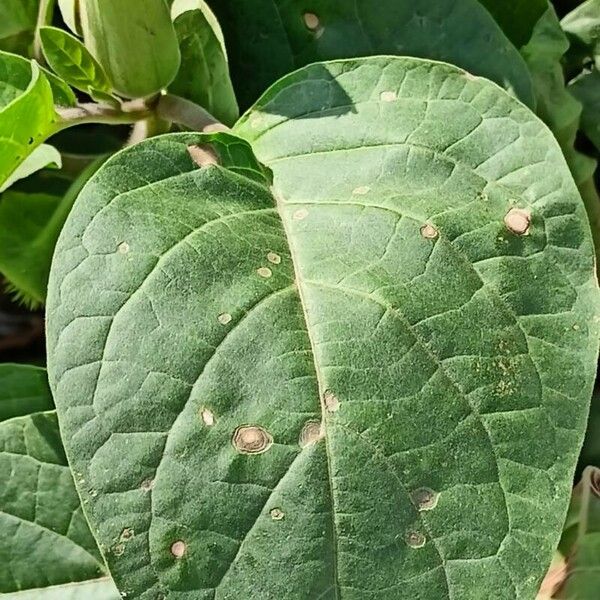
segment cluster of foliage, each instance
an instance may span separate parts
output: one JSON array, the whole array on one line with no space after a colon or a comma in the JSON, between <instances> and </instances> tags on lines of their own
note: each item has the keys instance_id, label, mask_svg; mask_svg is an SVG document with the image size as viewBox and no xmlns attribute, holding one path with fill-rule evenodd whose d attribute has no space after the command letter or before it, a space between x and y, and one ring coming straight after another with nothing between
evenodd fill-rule
<instances>
[{"instance_id":1,"label":"cluster of foliage","mask_svg":"<svg viewBox=\"0 0 600 600\"><path fill-rule=\"evenodd\" d=\"M47 353L32 364L0 363L0 597L21 600L212 599L359 600L525 600L530 599L597 600L600 587L600 427L600 402L590 402L597 369L600 321L596 255L600 255L600 200L594 175L600 151L600 0L0 0L0 272L10 300L35 315L45 306Z\"/></svg>"}]
</instances>

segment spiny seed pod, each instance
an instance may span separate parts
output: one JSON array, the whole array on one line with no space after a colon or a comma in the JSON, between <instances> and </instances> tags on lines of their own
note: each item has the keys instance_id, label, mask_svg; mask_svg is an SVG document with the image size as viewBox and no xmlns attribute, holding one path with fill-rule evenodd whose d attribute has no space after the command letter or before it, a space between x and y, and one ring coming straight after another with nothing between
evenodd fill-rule
<instances>
[{"instance_id":1,"label":"spiny seed pod","mask_svg":"<svg viewBox=\"0 0 600 600\"><path fill-rule=\"evenodd\" d=\"M103 66L116 93L127 98L139 98L151 96L167 86L175 77L179 68L180 56L178 41L165 0L80 0L81 25L85 44L97 61Z\"/></svg>"}]
</instances>

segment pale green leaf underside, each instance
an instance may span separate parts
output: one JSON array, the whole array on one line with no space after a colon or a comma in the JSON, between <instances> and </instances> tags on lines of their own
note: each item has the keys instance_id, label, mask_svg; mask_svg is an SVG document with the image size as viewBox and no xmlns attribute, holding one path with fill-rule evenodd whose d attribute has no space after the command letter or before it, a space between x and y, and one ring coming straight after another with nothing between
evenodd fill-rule
<instances>
[{"instance_id":1,"label":"pale green leaf underside","mask_svg":"<svg viewBox=\"0 0 600 600\"><path fill-rule=\"evenodd\" d=\"M1 600L123 600L121 596L110 578L105 577L103 578L89 581L52 586L19 592L4 594L0 594Z\"/></svg>"},{"instance_id":2,"label":"pale green leaf underside","mask_svg":"<svg viewBox=\"0 0 600 600\"><path fill-rule=\"evenodd\" d=\"M88 184L76 203L57 246L48 299L49 360L51 379L70 462L86 483L79 487L115 581L128 598L224 599L245 597L296 600L472 600L490 597L509 600L533 598L557 543L568 502L572 472L583 435L596 360L598 299L590 234L579 195L552 134L528 110L495 85L447 65L408 58L382 57L312 65L279 81L235 128L274 173L271 191L243 143L228 135L179 134L150 140L114 156ZM260 424L275 442L258 456L239 453L232 442L237 427ZM208 142L220 156L223 167L197 167L187 146ZM532 213L528 235L514 235L503 222L514 206ZM324 439L300 445L306 425L323 419ZM418 510L423 487L433 491L432 510ZM173 556L172 545L180 540L186 546L182 559ZM201 164L211 157L205 150L192 152ZM438 235L421 235L427 222ZM126 528L136 533L121 541Z\"/></svg>"},{"instance_id":3,"label":"pale green leaf underside","mask_svg":"<svg viewBox=\"0 0 600 600\"><path fill-rule=\"evenodd\" d=\"M99 578L104 572L102 560L85 519L61 443L56 416L53 411L32 414L3 421L0 425L0 471L3 475L0 490L0 563L4 566L0 572L0 594Z\"/></svg>"}]
</instances>

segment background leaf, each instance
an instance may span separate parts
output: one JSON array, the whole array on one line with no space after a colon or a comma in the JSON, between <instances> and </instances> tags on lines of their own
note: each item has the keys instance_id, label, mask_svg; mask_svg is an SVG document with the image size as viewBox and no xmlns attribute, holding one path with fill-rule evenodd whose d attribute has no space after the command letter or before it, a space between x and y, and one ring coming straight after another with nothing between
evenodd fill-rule
<instances>
[{"instance_id":1,"label":"background leaf","mask_svg":"<svg viewBox=\"0 0 600 600\"><path fill-rule=\"evenodd\" d=\"M583 109L581 117L581 127L585 134L594 144L599 151L600 149L600 73L596 70L579 77L569 85L569 89L582 105Z\"/></svg>"},{"instance_id":2,"label":"background leaf","mask_svg":"<svg viewBox=\"0 0 600 600\"><path fill-rule=\"evenodd\" d=\"M219 37L220 31L215 29L206 16L210 10L202 1L196 0L195 2L175 3L173 12L175 29L179 40L181 55L181 65L177 76L169 88L171 92L188 99L203 107L225 125L232 126L240 114L229 74L227 59L224 46Z\"/></svg>"},{"instance_id":3,"label":"background leaf","mask_svg":"<svg viewBox=\"0 0 600 600\"><path fill-rule=\"evenodd\" d=\"M32 44L38 13L39 0L2 0L1 16L0 23L0 50L21 53L28 55Z\"/></svg>"},{"instance_id":4,"label":"background leaf","mask_svg":"<svg viewBox=\"0 0 600 600\"><path fill-rule=\"evenodd\" d=\"M119 588L131 598L182 592L197 598L330 598L357 589L372 600L406 598L476 600L493 590L497 600L534 597L560 535L582 438L597 359L599 302L592 244L581 199L553 135L528 109L491 83L444 64L408 58L378 57L312 65L279 81L235 127L274 174L262 173L246 144L228 135L183 134L158 137L123 151L106 163L81 193L60 237L51 277L47 316L51 381L72 466L85 479L81 492ZM114 543L127 527L137 536L115 552Z\"/></svg>"},{"instance_id":5,"label":"background leaf","mask_svg":"<svg viewBox=\"0 0 600 600\"><path fill-rule=\"evenodd\" d=\"M17 296L30 306L39 306L44 302L52 257L57 239L75 199L88 179L99 167L105 159L99 159L86 168L69 189L63 197L42 192L34 193L10 190L3 195L0 204L0 270Z\"/></svg>"},{"instance_id":6,"label":"background leaf","mask_svg":"<svg viewBox=\"0 0 600 600\"><path fill-rule=\"evenodd\" d=\"M562 28L580 43L589 48L592 58L595 60L597 68L600 64L600 0L587 0L564 17L561 22Z\"/></svg>"},{"instance_id":7,"label":"background leaf","mask_svg":"<svg viewBox=\"0 0 600 600\"><path fill-rule=\"evenodd\" d=\"M533 106L534 101L529 74L517 50L504 35L489 13L475 0L383 0L374 7L372 0L316 0L308 7L302 0L209 0L209 4L219 19L224 31L234 83L240 105L246 109L274 80L299 67L320 60L384 54L417 56L453 63L477 75L482 75L510 89L528 105Z\"/></svg>"},{"instance_id":8,"label":"background leaf","mask_svg":"<svg viewBox=\"0 0 600 600\"><path fill-rule=\"evenodd\" d=\"M62 17L65 23L74 34L81 35L79 0L58 0L58 4L61 12Z\"/></svg>"},{"instance_id":9,"label":"background leaf","mask_svg":"<svg viewBox=\"0 0 600 600\"><path fill-rule=\"evenodd\" d=\"M36 172L46 167L59 168L62 166L62 161L61 156L57 149L47 144L42 144L35 149L19 166L0 187L0 193L3 192L17 181L27 177Z\"/></svg>"},{"instance_id":10,"label":"background leaf","mask_svg":"<svg viewBox=\"0 0 600 600\"><path fill-rule=\"evenodd\" d=\"M30 365L22 365L3 363L0 366L0 423L12 418L27 415L31 413L48 411L53 409L54 405L48 383L45 369Z\"/></svg>"},{"instance_id":11,"label":"background leaf","mask_svg":"<svg viewBox=\"0 0 600 600\"><path fill-rule=\"evenodd\" d=\"M103 69L81 42L76 38L60 29L52 27L41 27L40 34L44 55L49 65L64 81L76 88L87 93L90 88L102 92L110 92L111 86Z\"/></svg>"}]
</instances>

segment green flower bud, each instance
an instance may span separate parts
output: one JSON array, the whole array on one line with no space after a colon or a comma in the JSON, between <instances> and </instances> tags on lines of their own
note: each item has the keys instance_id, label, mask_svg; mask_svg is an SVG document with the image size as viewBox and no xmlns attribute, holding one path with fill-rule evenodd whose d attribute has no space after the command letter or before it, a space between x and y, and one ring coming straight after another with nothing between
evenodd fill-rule
<instances>
[{"instance_id":1,"label":"green flower bud","mask_svg":"<svg viewBox=\"0 0 600 600\"><path fill-rule=\"evenodd\" d=\"M104 68L116 93L127 98L139 98L151 96L167 86L176 76L180 63L180 54L177 38L165 0L80 0L81 25L85 44L91 53Z\"/></svg>"}]
</instances>

